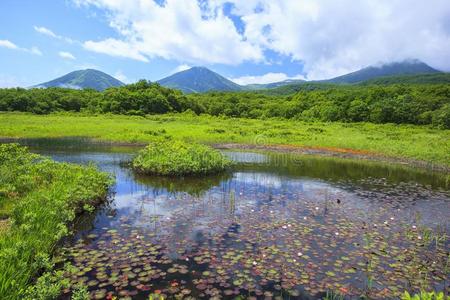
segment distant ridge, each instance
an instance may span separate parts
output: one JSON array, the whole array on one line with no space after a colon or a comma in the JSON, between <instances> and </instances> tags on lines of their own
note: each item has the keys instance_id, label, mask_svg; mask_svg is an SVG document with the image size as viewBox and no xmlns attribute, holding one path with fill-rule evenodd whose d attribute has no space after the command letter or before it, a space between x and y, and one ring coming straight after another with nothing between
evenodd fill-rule
<instances>
[{"instance_id":1,"label":"distant ridge","mask_svg":"<svg viewBox=\"0 0 450 300\"><path fill-rule=\"evenodd\" d=\"M214 72L204 67L192 67L190 69L176 73L172 75L157 81L161 85L166 87L178 89L186 93L200 93L214 90L219 91L231 91L242 90L241 86Z\"/></svg>"},{"instance_id":2,"label":"distant ridge","mask_svg":"<svg viewBox=\"0 0 450 300\"><path fill-rule=\"evenodd\" d=\"M422 74L441 73L437 70L418 60L407 60L402 62L396 62L385 64L378 66L370 66L357 71L330 79L320 81L322 82L351 84L365 81L381 77L403 75Z\"/></svg>"},{"instance_id":3,"label":"distant ridge","mask_svg":"<svg viewBox=\"0 0 450 300\"><path fill-rule=\"evenodd\" d=\"M85 70L80 70L71 72L65 75L50 81L34 86L33 87L41 88L54 87L70 88L77 89L82 89L89 88L101 91L106 89L110 87L115 87L122 86L125 84L113 77L103 72L93 69L87 69Z\"/></svg>"},{"instance_id":4,"label":"distant ridge","mask_svg":"<svg viewBox=\"0 0 450 300\"><path fill-rule=\"evenodd\" d=\"M245 89L250 90L269 89L275 88L288 85L295 84L299 84L306 83L306 81L305 80L297 79L288 79L283 81L270 83L264 84L249 84L242 87Z\"/></svg>"},{"instance_id":5,"label":"distant ridge","mask_svg":"<svg viewBox=\"0 0 450 300\"><path fill-rule=\"evenodd\" d=\"M204 67L193 67L187 70L179 72L158 81L157 82L163 86L180 90L186 93L201 93L211 91L234 91L271 90L275 94L285 94L307 89L325 88L330 85L341 84L380 84L413 83L425 84L436 83L449 83L450 74L441 72L418 60L407 60L402 62L396 62L374 66L370 66L354 72L330 79L317 81L309 81L298 79L290 79L282 81L265 84L251 84L242 86ZM125 85L122 82L107 74L97 70L91 69L85 69L72 72L51 81L34 86L35 87L59 87L80 89L87 88L95 89L101 91L110 87L116 87Z\"/></svg>"}]
</instances>

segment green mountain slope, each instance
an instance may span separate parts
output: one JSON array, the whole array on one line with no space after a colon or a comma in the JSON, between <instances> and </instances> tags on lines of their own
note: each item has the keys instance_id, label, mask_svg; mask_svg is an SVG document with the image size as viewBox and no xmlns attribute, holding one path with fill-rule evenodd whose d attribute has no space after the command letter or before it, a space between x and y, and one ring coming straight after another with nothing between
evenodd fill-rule
<instances>
[{"instance_id":1,"label":"green mountain slope","mask_svg":"<svg viewBox=\"0 0 450 300\"><path fill-rule=\"evenodd\" d=\"M411 75L389 76L381 77L362 82L359 84L370 85L378 85L401 84L450 84L450 73L435 73L431 74L417 74Z\"/></svg>"},{"instance_id":2,"label":"green mountain slope","mask_svg":"<svg viewBox=\"0 0 450 300\"><path fill-rule=\"evenodd\" d=\"M194 68L179 72L158 81L162 86L178 89L186 93L197 93L215 90L220 91L231 91L242 90L241 86L210 70L204 67L192 67Z\"/></svg>"},{"instance_id":3,"label":"green mountain slope","mask_svg":"<svg viewBox=\"0 0 450 300\"><path fill-rule=\"evenodd\" d=\"M345 84L352 84L361 82L369 80L380 77L389 76L400 75L423 74L439 73L439 71L418 60L406 60L408 61L390 63L379 66L370 66L354 72L344 75L327 80L323 80L322 82Z\"/></svg>"},{"instance_id":4,"label":"green mountain slope","mask_svg":"<svg viewBox=\"0 0 450 300\"><path fill-rule=\"evenodd\" d=\"M250 84L243 86L243 89L248 90L253 90L270 89L291 85L296 85L306 83L306 81L305 80L297 79L287 79L287 80L265 84Z\"/></svg>"},{"instance_id":5,"label":"green mountain slope","mask_svg":"<svg viewBox=\"0 0 450 300\"><path fill-rule=\"evenodd\" d=\"M97 70L91 69L82 70L74 71L63 76L47 82L34 86L35 87L45 88L48 87L60 87L67 88L82 89L89 88L101 91L105 89L110 87L114 87L123 86L124 83L105 73Z\"/></svg>"}]
</instances>

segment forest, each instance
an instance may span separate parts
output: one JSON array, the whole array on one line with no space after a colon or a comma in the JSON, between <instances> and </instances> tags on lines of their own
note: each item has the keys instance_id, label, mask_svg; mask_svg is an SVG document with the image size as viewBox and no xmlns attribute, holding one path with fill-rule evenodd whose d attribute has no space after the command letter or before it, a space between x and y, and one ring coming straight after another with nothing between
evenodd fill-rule
<instances>
[{"instance_id":1,"label":"forest","mask_svg":"<svg viewBox=\"0 0 450 300\"><path fill-rule=\"evenodd\" d=\"M94 113L108 113L130 115L162 114L172 112L192 111L197 114L207 114L215 116L241 117L255 119L279 118L306 121L320 121L361 122L430 125L436 128L450 129L450 86L446 84L409 84L377 85L327 85L311 86L286 96L254 91L240 92L214 92L186 95L177 90L163 87L145 80L121 87L109 88L102 92L88 89L78 90L61 88L33 89L14 88L10 89L0 89L0 111L16 111L43 114L62 111Z\"/></svg>"}]
</instances>

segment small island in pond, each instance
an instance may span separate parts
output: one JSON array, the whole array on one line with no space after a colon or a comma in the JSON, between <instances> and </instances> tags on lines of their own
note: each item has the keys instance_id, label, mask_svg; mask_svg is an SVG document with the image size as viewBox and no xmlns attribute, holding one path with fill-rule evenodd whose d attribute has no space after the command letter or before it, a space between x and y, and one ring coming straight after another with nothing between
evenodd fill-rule
<instances>
[{"instance_id":1,"label":"small island in pond","mask_svg":"<svg viewBox=\"0 0 450 300\"><path fill-rule=\"evenodd\" d=\"M132 168L139 173L151 175L172 176L196 176L212 174L216 174L224 171L231 166L231 161L224 156L218 151L208 146L194 143L188 143L180 141L166 140L162 140L151 143L145 148L139 152L132 162Z\"/></svg>"}]
</instances>

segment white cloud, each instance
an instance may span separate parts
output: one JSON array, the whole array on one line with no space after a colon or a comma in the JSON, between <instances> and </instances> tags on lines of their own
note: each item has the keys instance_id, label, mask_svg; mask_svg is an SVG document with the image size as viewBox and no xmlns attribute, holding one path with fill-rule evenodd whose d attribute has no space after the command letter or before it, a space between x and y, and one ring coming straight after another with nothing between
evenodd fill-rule
<instances>
[{"instance_id":1,"label":"white cloud","mask_svg":"<svg viewBox=\"0 0 450 300\"><path fill-rule=\"evenodd\" d=\"M129 83L130 81L124 73L120 70L118 70L114 75L114 77L124 83Z\"/></svg>"},{"instance_id":2,"label":"white cloud","mask_svg":"<svg viewBox=\"0 0 450 300\"><path fill-rule=\"evenodd\" d=\"M98 41L86 41L84 45L86 49L111 55L125 57L145 61L155 57L178 60L188 63L212 63L237 64L246 61L259 61L263 59L262 50L256 45L250 43L236 31L233 22L215 7L206 10L199 6L198 1L174 0L168 0L162 7L152 0L131 1L127 0L77 0L76 3L80 5L93 5L107 10L110 18L110 26L120 34L121 38L117 39L110 38Z\"/></svg>"},{"instance_id":3,"label":"white cloud","mask_svg":"<svg viewBox=\"0 0 450 300\"><path fill-rule=\"evenodd\" d=\"M71 60L75 60L76 59L74 55L73 56L70 52L62 51L61 51L57 54L62 58Z\"/></svg>"},{"instance_id":4,"label":"white cloud","mask_svg":"<svg viewBox=\"0 0 450 300\"><path fill-rule=\"evenodd\" d=\"M8 40L0 40L0 47L4 47L10 49L19 49L19 47L10 41Z\"/></svg>"},{"instance_id":5,"label":"white cloud","mask_svg":"<svg viewBox=\"0 0 450 300\"><path fill-rule=\"evenodd\" d=\"M39 26L33 26L33 27L35 30L37 32L44 35L57 39L62 40L66 42L71 44L75 42L75 41L70 38L62 36L56 34L51 30L45 27Z\"/></svg>"},{"instance_id":6,"label":"white cloud","mask_svg":"<svg viewBox=\"0 0 450 300\"><path fill-rule=\"evenodd\" d=\"M83 63L75 66L77 67L75 68L80 69L99 69L101 68L97 65L89 63Z\"/></svg>"},{"instance_id":7,"label":"white cloud","mask_svg":"<svg viewBox=\"0 0 450 300\"><path fill-rule=\"evenodd\" d=\"M8 40L0 40L0 47L8 48L9 49L22 51L30 53L36 55L42 55L42 53L38 47L34 46L29 49L27 48L20 47Z\"/></svg>"},{"instance_id":8,"label":"white cloud","mask_svg":"<svg viewBox=\"0 0 450 300\"><path fill-rule=\"evenodd\" d=\"M290 56L295 60L303 61L309 79L329 78L379 62L397 61L412 58L417 58L438 68L450 70L450 7L447 0L434 0L430 3L419 0L382 0L378 1L364 0L359 1L345 0L319 0L315 1L303 0L279 1L260 0L262 1L233 1L236 7L235 13L241 15L246 26L244 34L249 41L276 52ZM259 10L254 9L258 6Z\"/></svg>"},{"instance_id":9,"label":"white cloud","mask_svg":"<svg viewBox=\"0 0 450 300\"><path fill-rule=\"evenodd\" d=\"M103 40L98 42L88 41L83 44L84 48L88 50L113 56L120 57L124 57L146 62L150 61L143 55L141 53L137 46L126 42L110 38L110 39Z\"/></svg>"},{"instance_id":10,"label":"white cloud","mask_svg":"<svg viewBox=\"0 0 450 300\"><path fill-rule=\"evenodd\" d=\"M48 29L44 27L34 26L35 31L36 31L42 34L55 38L57 38L57 35L49 29Z\"/></svg>"},{"instance_id":11,"label":"white cloud","mask_svg":"<svg viewBox=\"0 0 450 300\"><path fill-rule=\"evenodd\" d=\"M170 74L172 74L183 71L187 70L191 68L192 67L186 64L182 64L180 65L179 65L170 72Z\"/></svg>"},{"instance_id":12,"label":"white cloud","mask_svg":"<svg viewBox=\"0 0 450 300\"><path fill-rule=\"evenodd\" d=\"M32 47L28 50L28 51L33 54L37 55L41 55L39 56L43 55L39 48L34 46Z\"/></svg>"},{"instance_id":13,"label":"white cloud","mask_svg":"<svg viewBox=\"0 0 450 300\"><path fill-rule=\"evenodd\" d=\"M427 2L422 0L338 0L207 0L201 1L189 0L166 0L162 6L151 0L73 0L79 5L95 6L106 11L110 26L119 34L119 38L109 38L97 41L87 41L83 44L86 49L115 56L126 57L146 62L155 56L191 64L239 64L246 61L267 62L272 57L265 57L266 49L295 60L303 62L309 79L327 78L349 72L371 64L417 58L439 69L450 71L450 6L447 0L433 0ZM223 7L227 1L233 4L232 13L246 25L240 30L236 29L231 19L223 14Z\"/></svg>"},{"instance_id":14,"label":"white cloud","mask_svg":"<svg viewBox=\"0 0 450 300\"><path fill-rule=\"evenodd\" d=\"M265 73L267 74L256 76L244 76L236 78L231 78L229 79L236 83L241 85L254 84L264 84L277 82L284 81L290 79L304 79L303 75L298 75L293 77L289 77L287 74L283 73Z\"/></svg>"}]
</instances>

